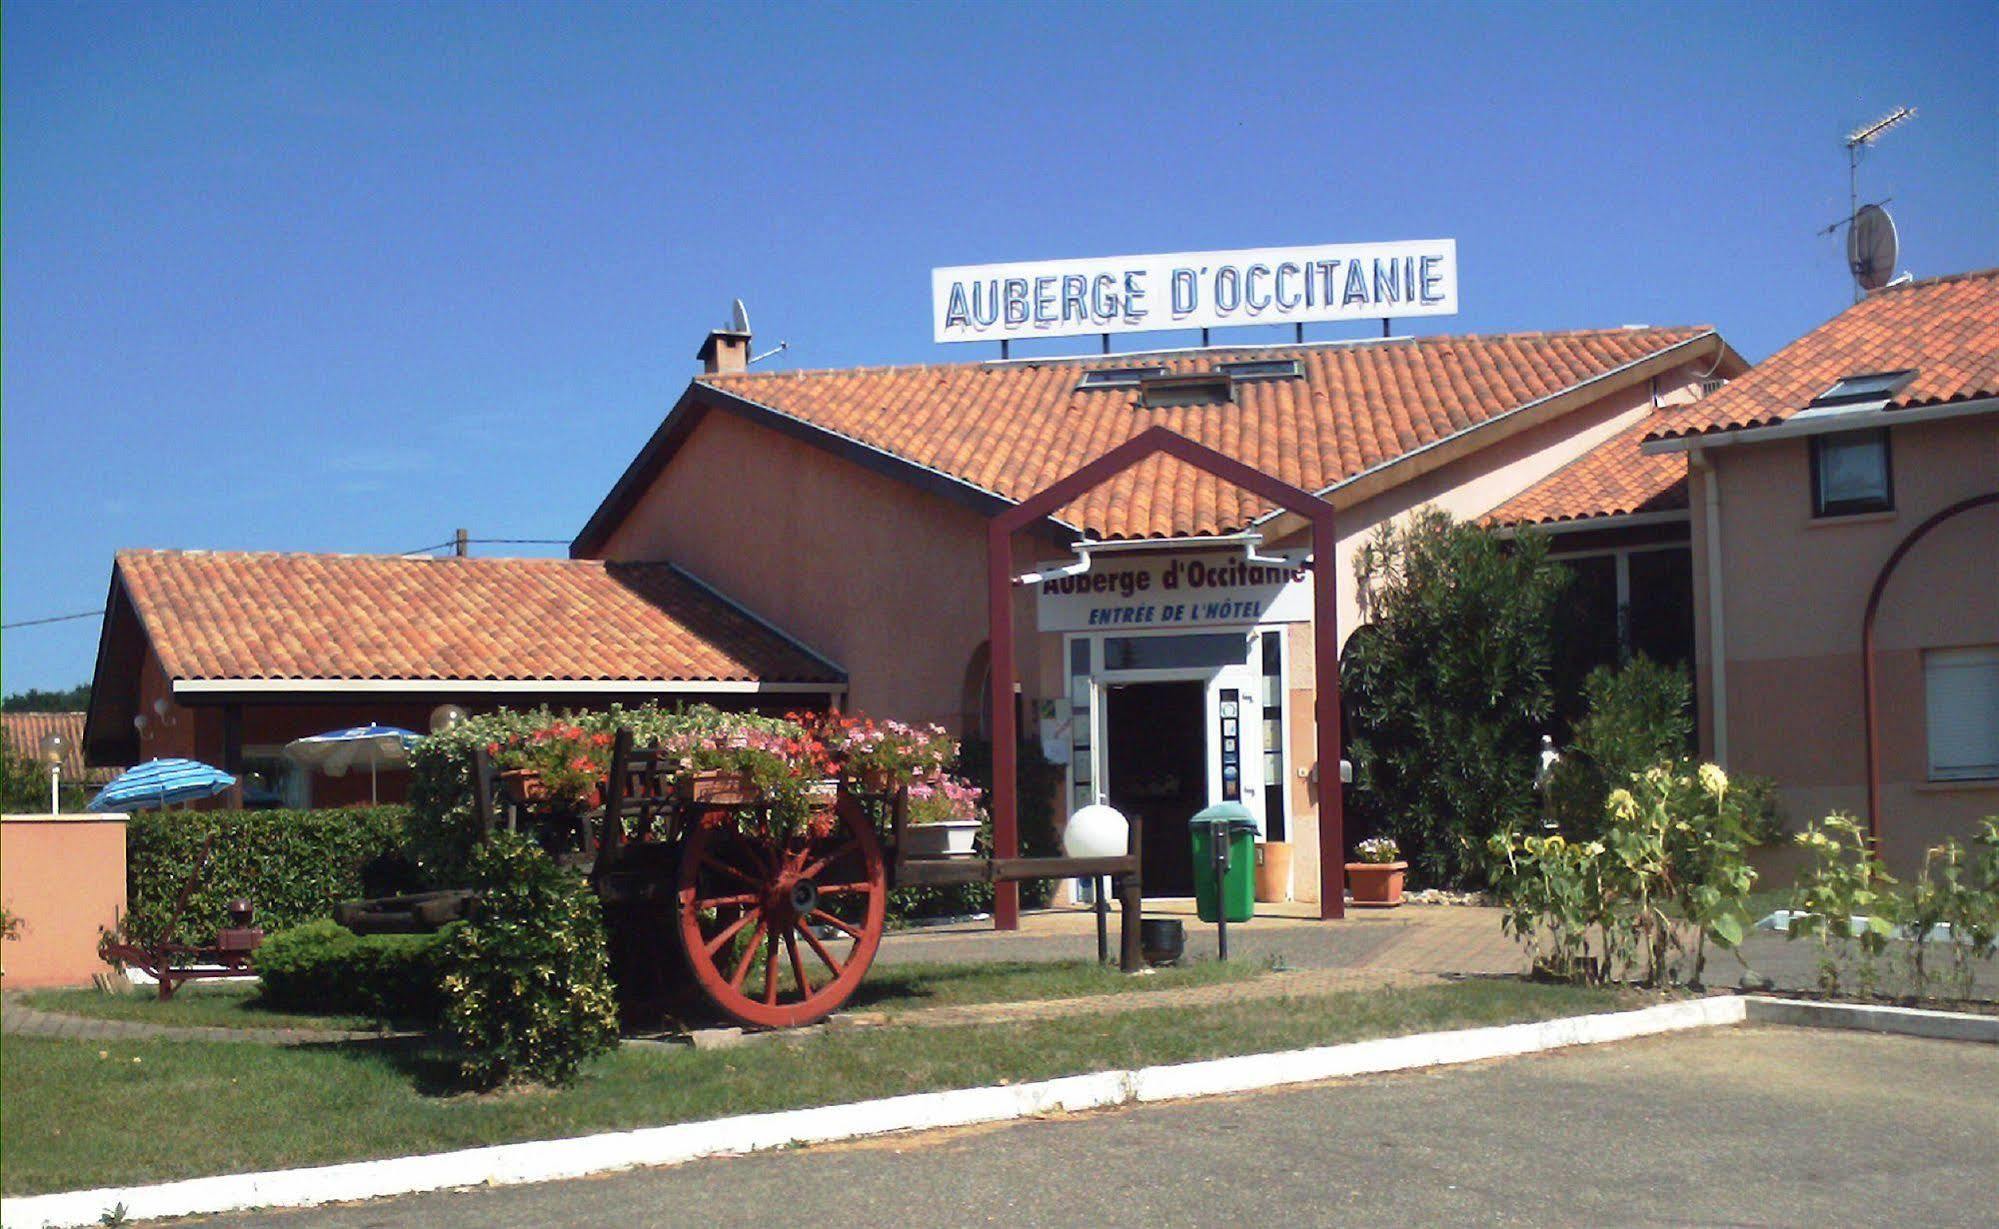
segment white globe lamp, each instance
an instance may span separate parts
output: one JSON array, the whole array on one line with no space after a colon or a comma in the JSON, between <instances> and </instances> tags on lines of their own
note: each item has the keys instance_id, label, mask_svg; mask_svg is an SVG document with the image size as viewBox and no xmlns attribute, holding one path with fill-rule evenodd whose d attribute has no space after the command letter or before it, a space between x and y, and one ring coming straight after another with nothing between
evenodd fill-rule
<instances>
[{"instance_id":1,"label":"white globe lamp","mask_svg":"<svg viewBox=\"0 0 1999 1229\"><path fill-rule=\"evenodd\" d=\"M1113 807L1099 803L1080 808L1071 815L1063 831L1062 843L1065 854L1072 858L1111 858L1124 856L1128 853L1129 825L1125 816Z\"/></svg>"}]
</instances>

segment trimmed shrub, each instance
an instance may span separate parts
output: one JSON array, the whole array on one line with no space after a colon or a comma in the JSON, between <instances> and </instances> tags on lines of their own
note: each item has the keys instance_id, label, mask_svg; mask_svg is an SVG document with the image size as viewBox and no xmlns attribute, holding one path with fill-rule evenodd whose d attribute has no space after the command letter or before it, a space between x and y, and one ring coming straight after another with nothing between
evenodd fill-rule
<instances>
[{"instance_id":1,"label":"trimmed shrub","mask_svg":"<svg viewBox=\"0 0 1999 1229\"><path fill-rule=\"evenodd\" d=\"M453 923L434 934L360 936L330 920L320 919L270 935L254 954L254 966L261 979L263 1000L277 1009L324 1013L359 1012L392 1019L434 1023L443 1008L444 953L461 923Z\"/></svg>"},{"instance_id":2,"label":"trimmed shrub","mask_svg":"<svg viewBox=\"0 0 1999 1229\"><path fill-rule=\"evenodd\" d=\"M584 1060L616 1045L618 1016L599 901L580 877L560 867L528 839L502 831L474 850L467 873L481 895L480 907L446 945L444 1032L459 1078L469 1087L483 1090L516 1083L568 1084Z\"/></svg>"},{"instance_id":3,"label":"trimmed shrub","mask_svg":"<svg viewBox=\"0 0 1999 1229\"><path fill-rule=\"evenodd\" d=\"M1354 724L1351 755L1356 771L1354 834L1392 835L1411 863L1411 878L1426 886L1475 886L1485 873L1485 844L1491 833L1515 831L1534 814L1540 730L1550 714L1551 612L1569 574L1547 558L1547 539L1526 531L1509 541L1433 509L1416 512L1401 525L1383 524L1356 557L1355 572L1370 625L1349 640L1340 672Z\"/></svg>"},{"instance_id":4,"label":"trimmed shrub","mask_svg":"<svg viewBox=\"0 0 1999 1229\"><path fill-rule=\"evenodd\" d=\"M421 886L415 868L403 857L410 812L406 806L383 806L309 811L251 811L143 812L132 815L127 827L128 910L125 931L134 941L210 942L226 920L229 901L247 896L256 905L256 924L272 933L324 917L338 900L395 893ZM205 869L198 879L177 924L170 927L178 898L199 861L204 843L211 834L215 837Z\"/></svg>"}]
</instances>

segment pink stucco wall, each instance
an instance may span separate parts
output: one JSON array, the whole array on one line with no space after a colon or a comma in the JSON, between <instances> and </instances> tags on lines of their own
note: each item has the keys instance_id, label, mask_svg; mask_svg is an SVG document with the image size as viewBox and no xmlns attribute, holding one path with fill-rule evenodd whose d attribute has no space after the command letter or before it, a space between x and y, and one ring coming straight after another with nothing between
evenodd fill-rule
<instances>
[{"instance_id":1,"label":"pink stucco wall","mask_svg":"<svg viewBox=\"0 0 1999 1229\"><path fill-rule=\"evenodd\" d=\"M114 929L126 906L126 832L124 815L5 816L0 822L0 904L21 921L19 938L0 944L0 961L6 990L87 984L95 972L110 970L96 955L102 929Z\"/></svg>"},{"instance_id":2,"label":"pink stucco wall","mask_svg":"<svg viewBox=\"0 0 1999 1229\"><path fill-rule=\"evenodd\" d=\"M1698 669L1703 683L1703 748L1714 751L1712 610L1706 573L1706 552L1718 541L1721 554L1727 700L1727 767L1772 778L1781 785L1793 827L1833 810L1865 814L1865 774L1859 641L1866 597L1880 568L1897 544L1931 514L1964 497L1999 489L1999 420L1988 417L1897 427L1890 433L1895 511L1844 518L1812 518L1808 442L1795 440L1709 449L1720 499L1720 534L1707 520L1702 477L1694 485ZM1978 816L1999 813L1999 782L1929 782L1922 649L1999 644L1999 508L1962 515L1931 533L1903 560L1886 592L1877 628L1883 780L1883 846L1891 865L1906 873L1919 863L1923 849L1948 834L1962 835Z\"/></svg>"}]
</instances>

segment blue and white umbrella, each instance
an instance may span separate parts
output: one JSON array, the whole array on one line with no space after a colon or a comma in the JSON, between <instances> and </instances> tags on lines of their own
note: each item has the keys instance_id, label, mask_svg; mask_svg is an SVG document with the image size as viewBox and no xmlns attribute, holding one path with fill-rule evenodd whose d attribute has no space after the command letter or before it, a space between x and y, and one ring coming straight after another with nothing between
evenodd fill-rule
<instances>
[{"instance_id":1,"label":"blue and white umbrella","mask_svg":"<svg viewBox=\"0 0 1999 1229\"><path fill-rule=\"evenodd\" d=\"M409 729L372 724L333 731L296 740L285 746L287 758L334 776L344 776L351 768L364 764L369 768L371 782L371 802L378 800L377 774L381 767L401 767L406 765L408 750L420 737Z\"/></svg>"},{"instance_id":2,"label":"blue and white umbrella","mask_svg":"<svg viewBox=\"0 0 1999 1229\"><path fill-rule=\"evenodd\" d=\"M124 771L107 785L87 804L87 810L94 812L140 810L213 797L236 785L236 777L203 763L181 758L156 759Z\"/></svg>"}]
</instances>

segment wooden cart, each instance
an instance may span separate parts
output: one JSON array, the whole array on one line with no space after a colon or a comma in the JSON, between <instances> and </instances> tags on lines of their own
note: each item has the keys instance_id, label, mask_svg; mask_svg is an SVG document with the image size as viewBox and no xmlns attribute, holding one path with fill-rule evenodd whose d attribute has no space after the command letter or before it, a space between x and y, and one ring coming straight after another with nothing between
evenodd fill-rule
<instances>
[{"instance_id":1,"label":"wooden cart","mask_svg":"<svg viewBox=\"0 0 1999 1229\"><path fill-rule=\"evenodd\" d=\"M908 790L869 793L830 784L802 831L779 831L764 800L734 777L691 776L659 749L636 747L628 729L616 734L602 805L579 816L538 814L532 803L504 795L484 750L474 750L474 803L481 825L535 832L550 851L583 867L604 905L615 974L626 1006L665 1003L690 984L723 1015L749 1028L793 1027L817 1022L847 1003L866 975L885 931L889 890L899 886L939 886L1074 877L1113 877L1121 903L1121 968L1139 968L1140 831L1134 822L1125 856L1102 859L908 856Z\"/></svg>"}]
</instances>

